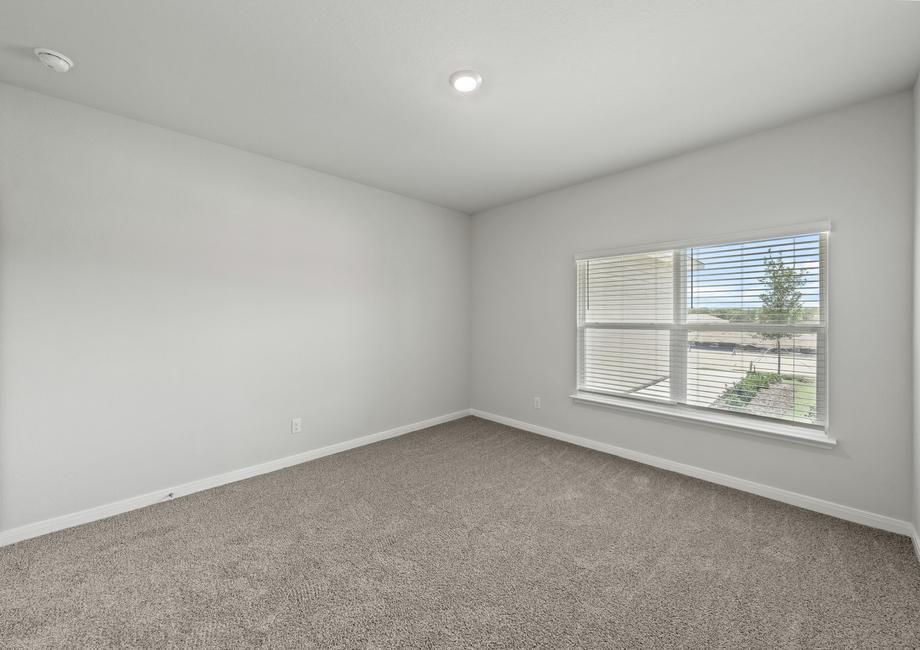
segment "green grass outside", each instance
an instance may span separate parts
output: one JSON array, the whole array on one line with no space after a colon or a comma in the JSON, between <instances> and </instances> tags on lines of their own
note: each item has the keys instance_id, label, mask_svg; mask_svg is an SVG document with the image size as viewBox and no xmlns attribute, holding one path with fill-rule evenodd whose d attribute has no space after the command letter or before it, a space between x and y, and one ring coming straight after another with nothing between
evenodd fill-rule
<instances>
[{"instance_id":1,"label":"green grass outside","mask_svg":"<svg viewBox=\"0 0 920 650\"><path fill-rule=\"evenodd\" d=\"M816 415L816 386L814 382L805 379L789 377L783 377L783 383L790 384L795 384L795 396L791 414L792 418L797 421L805 421L814 422Z\"/></svg>"}]
</instances>

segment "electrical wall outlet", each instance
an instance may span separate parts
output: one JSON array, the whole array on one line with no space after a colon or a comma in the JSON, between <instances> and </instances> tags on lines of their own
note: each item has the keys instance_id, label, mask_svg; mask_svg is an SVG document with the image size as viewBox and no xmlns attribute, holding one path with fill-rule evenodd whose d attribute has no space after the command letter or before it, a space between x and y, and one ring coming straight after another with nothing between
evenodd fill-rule
<instances>
[{"instance_id":1,"label":"electrical wall outlet","mask_svg":"<svg viewBox=\"0 0 920 650\"><path fill-rule=\"evenodd\" d=\"M302 429L302 418L295 418L291 420L291 434L297 434L301 433Z\"/></svg>"},{"instance_id":2,"label":"electrical wall outlet","mask_svg":"<svg viewBox=\"0 0 920 650\"><path fill-rule=\"evenodd\" d=\"M541 409L542 406L541 401L541 397L534 397L533 400L534 404L533 404L535 409Z\"/></svg>"}]
</instances>

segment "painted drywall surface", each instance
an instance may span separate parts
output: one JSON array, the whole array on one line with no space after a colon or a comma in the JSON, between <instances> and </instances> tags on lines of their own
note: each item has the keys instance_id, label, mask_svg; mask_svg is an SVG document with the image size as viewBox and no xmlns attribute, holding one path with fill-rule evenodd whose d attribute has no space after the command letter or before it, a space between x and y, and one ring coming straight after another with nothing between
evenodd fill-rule
<instances>
[{"instance_id":1,"label":"painted drywall surface","mask_svg":"<svg viewBox=\"0 0 920 650\"><path fill-rule=\"evenodd\" d=\"M635 170L487 211L473 217L473 284L472 407L478 409L900 519L910 518L911 462L911 282L913 178L912 105L910 93L902 92ZM840 441L836 450L825 450L574 402L569 397L575 386L575 282L573 254L577 252L730 233L825 220L833 222L829 258L830 433ZM542 396L542 409L533 409L533 396Z\"/></svg>"},{"instance_id":2,"label":"painted drywall surface","mask_svg":"<svg viewBox=\"0 0 920 650\"><path fill-rule=\"evenodd\" d=\"M0 505L0 530L10 528L467 408L469 404L469 216L456 212L0 84ZM290 419L303 417L304 432L290 435Z\"/></svg>"},{"instance_id":3,"label":"painted drywall surface","mask_svg":"<svg viewBox=\"0 0 920 650\"><path fill-rule=\"evenodd\" d=\"M914 205L915 216L914 225L914 277L913 351L914 366L913 385L913 492L913 522L916 529L920 532L920 262L920 191L920 77L918 77L913 94L915 154L914 175L915 198Z\"/></svg>"}]
</instances>

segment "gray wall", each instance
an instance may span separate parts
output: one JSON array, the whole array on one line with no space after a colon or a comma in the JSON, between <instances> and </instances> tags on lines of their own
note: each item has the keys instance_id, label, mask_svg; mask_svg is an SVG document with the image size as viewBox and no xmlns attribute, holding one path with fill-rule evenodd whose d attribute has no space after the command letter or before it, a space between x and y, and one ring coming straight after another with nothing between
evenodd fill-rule
<instances>
[{"instance_id":1,"label":"gray wall","mask_svg":"<svg viewBox=\"0 0 920 650\"><path fill-rule=\"evenodd\" d=\"M913 174L912 97L905 91L631 171L490 210L473 216L473 284L472 407L489 412L904 520L911 517L911 370ZM829 264L830 433L840 441L836 450L825 450L605 408L574 404L569 397L575 385L575 297L573 253L583 251L738 232L822 220L833 221ZM533 409L533 396L542 396L542 410Z\"/></svg>"},{"instance_id":2,"label":"gray wall","mask_svg":"<svg viewBox=\"0 0 920 650\"><path fill-rule=\"evenodd\" d=\"M913 524L920 535L920 264L918 260L920 256L920 76L914 88L914 127L915 149L914 182L915 186L914 255L914 289L913 304L914 308L913 333L914 382L913 387L913 412L914 416L913 429Z\"/></svg>"},{"instance_id":3,"label":"gray wall","mask_svg":"<svg viewBox=\"0 0 920 650\"><path fill-rule=\"evenodd\" d=\"M0 531L469 407L469 217L456 212L0 84L0 483ZM304 417L304 433L294 437L288 432L292 416Z\"/></svg>"},{"instance_id":4,"label":"gray wall","mask_svg":"<svg viewBox=\"0 0 920 650\"><path fill-rule=\"evenodd\" d=\"M475 215L469 251L470 220L466 215L0 84L0 531L465 408L475 408L891 516L911 518L911 379L910 340L913 207L913 105L909 92L893 95L632 171ZM831 418L838 449L826 451L574 403L574 252L827 219L832 220L830 295ZM289 419L303 416L305 433L289 435ZM914 521L920 524L920 484L914 482ZM542 396L543 409L532 409L532 396ZM859 344L866 340L895 342L888 346ZM920 439L912 461L920 468Z\"/></svg>"}]
</instances>

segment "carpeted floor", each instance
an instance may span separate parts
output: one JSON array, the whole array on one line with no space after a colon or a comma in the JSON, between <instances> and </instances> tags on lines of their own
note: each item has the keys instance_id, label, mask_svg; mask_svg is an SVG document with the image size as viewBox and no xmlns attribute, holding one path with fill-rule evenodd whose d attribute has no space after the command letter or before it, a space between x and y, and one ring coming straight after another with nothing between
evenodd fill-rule
<instances>
[{"instance_id":1,"label":"carpeted floor","mask_svg":"<svg viewBox=\"0 0 920 650\"><path fill-rule=\"evenodd\" d=\"M545 648L911 648L920 646L920 568L907 538L870 529L474 418L466 419L0 549L0 646L4 648L246 648L422 648L445 647Z\"/></svg>"}]
</instances>

